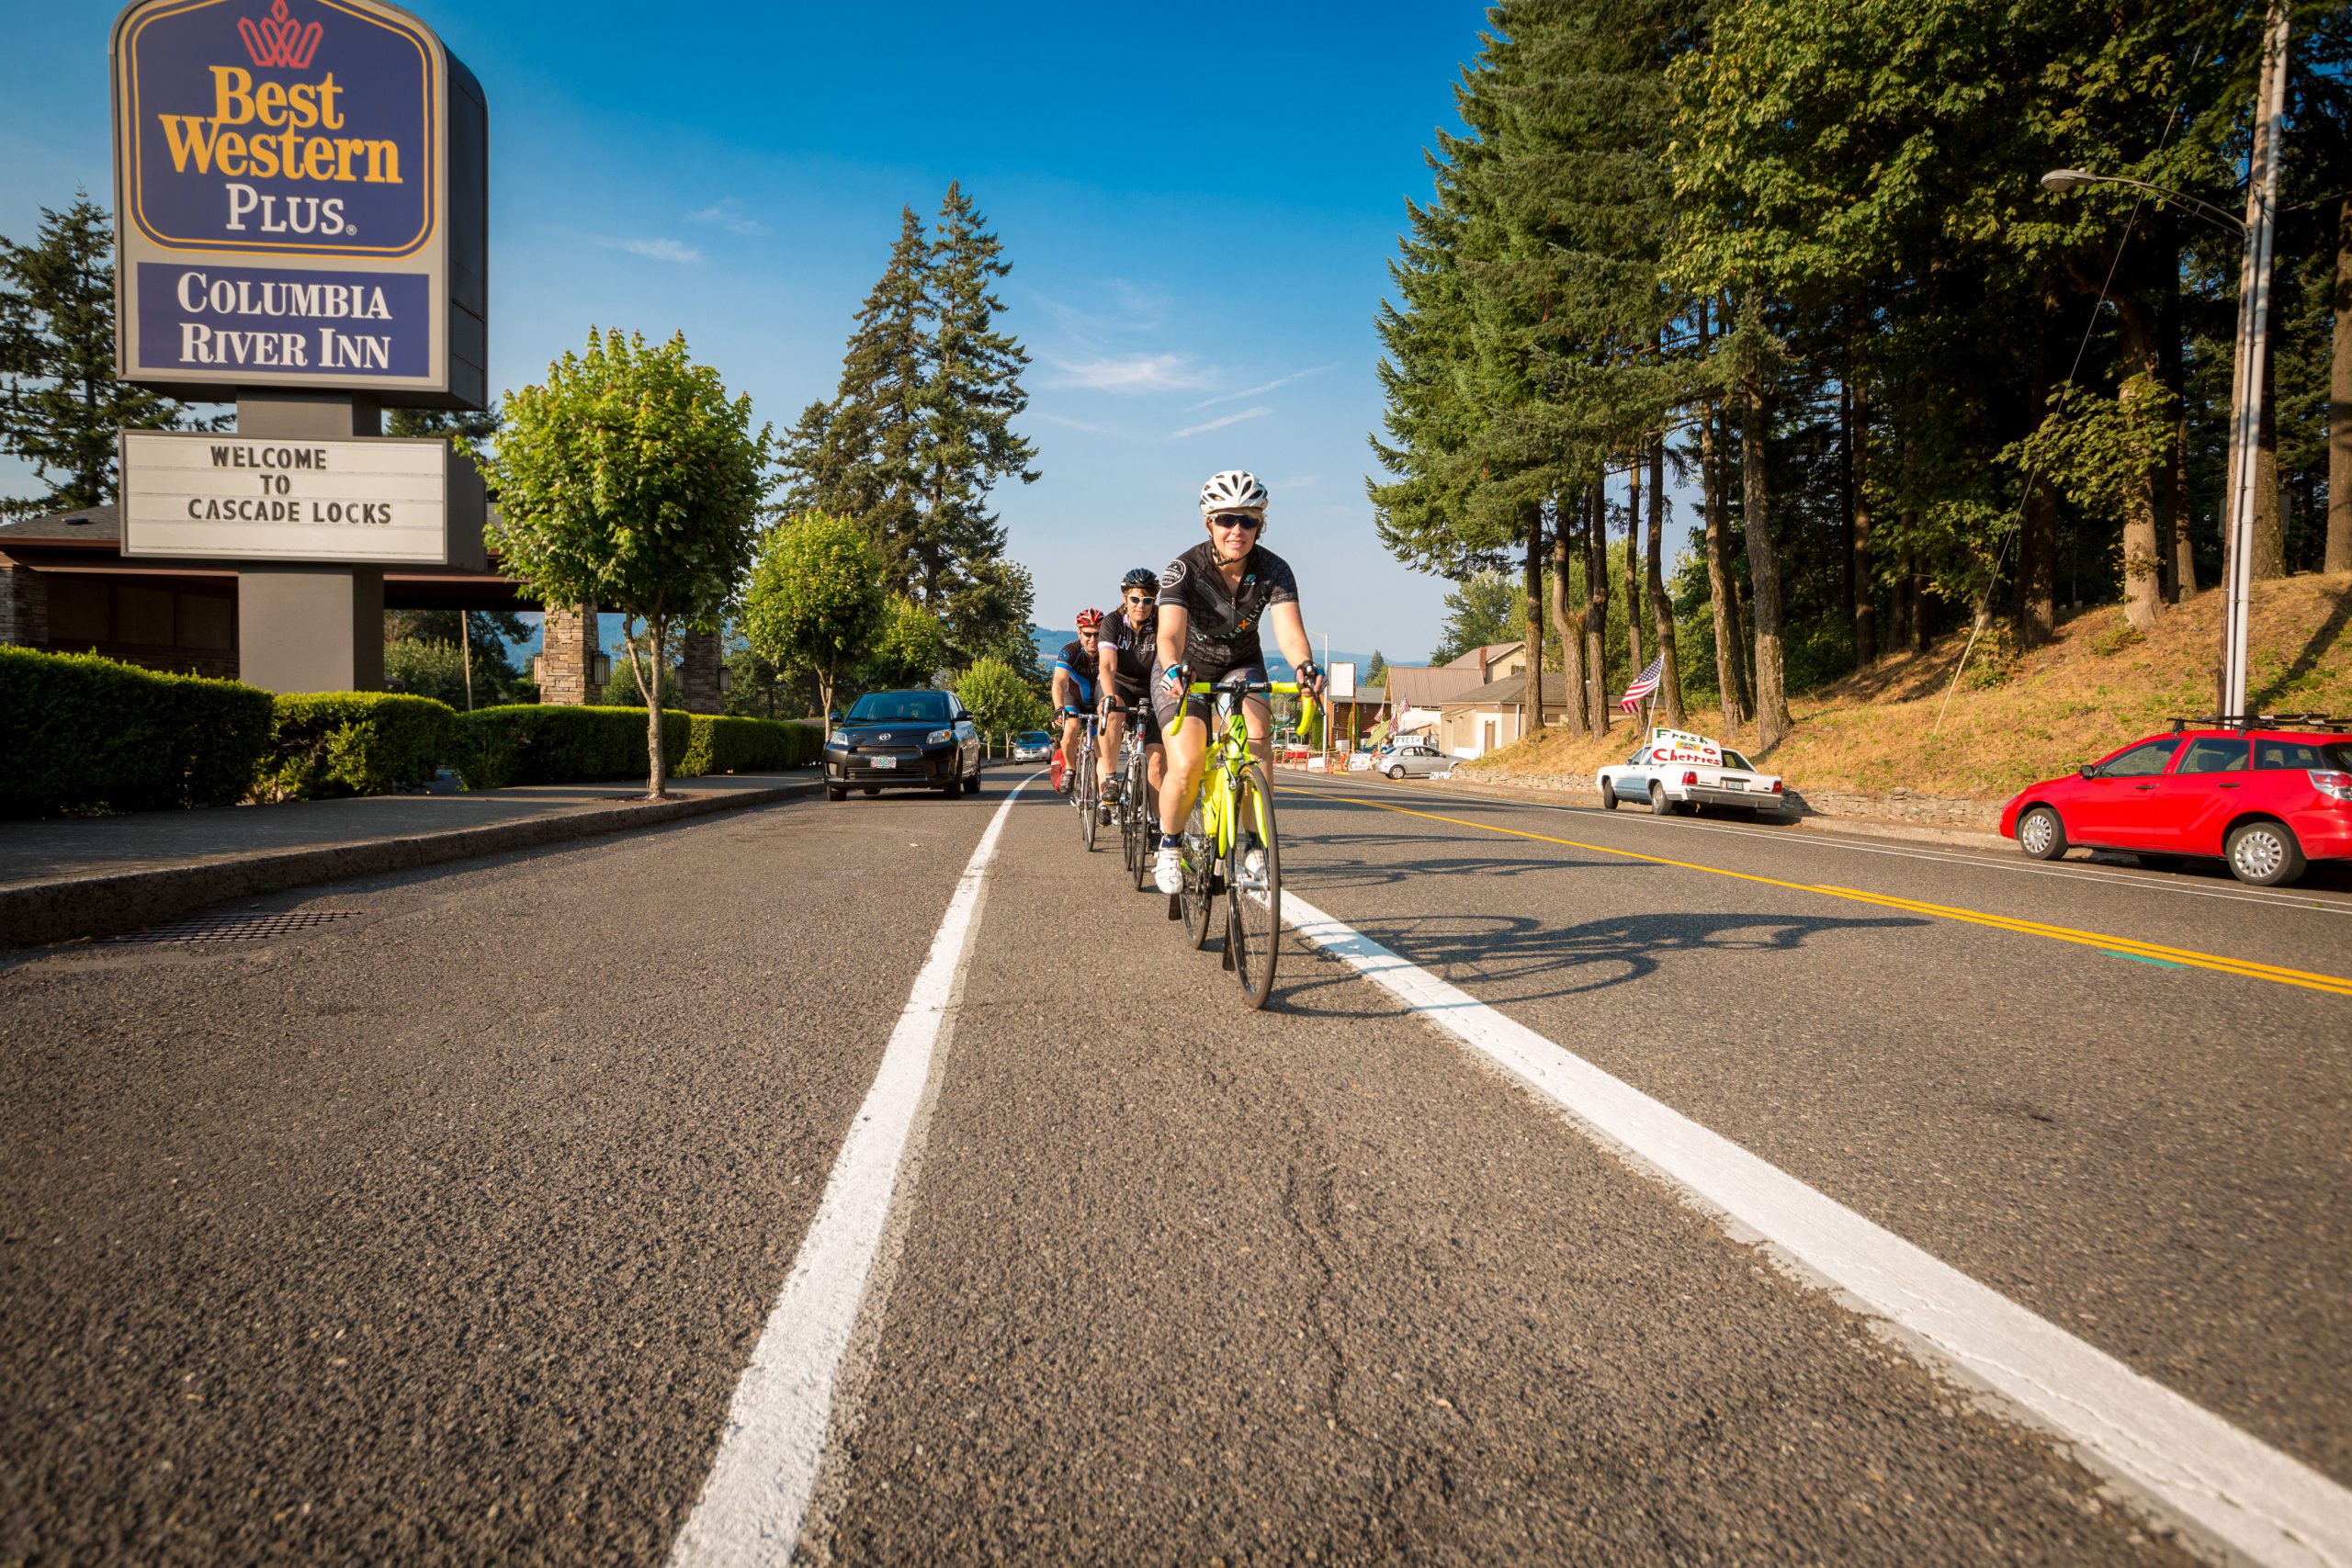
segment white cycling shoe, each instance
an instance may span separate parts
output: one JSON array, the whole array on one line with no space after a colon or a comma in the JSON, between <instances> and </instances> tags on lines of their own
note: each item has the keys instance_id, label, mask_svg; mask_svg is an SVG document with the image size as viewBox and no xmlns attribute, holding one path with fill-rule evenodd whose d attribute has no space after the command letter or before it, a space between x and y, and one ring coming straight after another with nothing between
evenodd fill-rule
<instances>
[{"instance_id":1,"label":"white cycling shoe","mask_svg":"<svg viewBox=\"0 0 2352 1568\"><path fill-rule=\"evenodd\" d=\"M1161 894L1173 895L1182 892L1182 881L1181 852L1177 847L1162 846L1157 852L1154 869L1154 883Z\"/></svg>"}]
</instances>

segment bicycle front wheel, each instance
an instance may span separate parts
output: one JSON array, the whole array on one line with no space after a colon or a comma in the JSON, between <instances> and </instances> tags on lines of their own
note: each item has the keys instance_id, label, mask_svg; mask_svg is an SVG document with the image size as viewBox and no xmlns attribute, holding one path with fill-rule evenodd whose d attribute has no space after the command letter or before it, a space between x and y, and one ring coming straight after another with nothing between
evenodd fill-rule
<instances>
[{"instance_id":1,"label":"bicycle front wheel","mask_svg":"<svg viewBox=\"0 0 2352 1568\"><path fill-rule=\"evenodd\" d=\"M1262 767L1253 762L1242 771L1236 793L1233 841L1227 863L1228 913L1227 940L1234 960L1233 968L1253 1009L1263 1008L1272 987L1282 930L1281 870L1272 796Z\"/></svg>"},{"instance_id":2,"label":"bicycle front wheel","mask_svg":"<svg viewBox=\"0 0 2352 1568\"><path fill-rule=\"evenodd\" d=\"M1196 797L1182 835L1184 868L1182 891L1180 897L1188 948L1198 951L1204 943L1213 919L1215 877L1218 868L1214 846L1206 836L1204 817L1200 797ZM1213 781L1204 781L1201 795L1215 786Z\"/></svg>"},{"instance_id":3,"label":"bicycle front wheel","mask_svg":"<svg viewBox=\"0 0 2352 1568\"><path fill-rule=\"evenodd\" d=\"M1081 840L1085 851L1091 853L1096 843L1099 788L1093 754L1091 746L1083 759L1079 776L1074 782L1071 793L1081 819Z\"/></svg>"}]
</instances>

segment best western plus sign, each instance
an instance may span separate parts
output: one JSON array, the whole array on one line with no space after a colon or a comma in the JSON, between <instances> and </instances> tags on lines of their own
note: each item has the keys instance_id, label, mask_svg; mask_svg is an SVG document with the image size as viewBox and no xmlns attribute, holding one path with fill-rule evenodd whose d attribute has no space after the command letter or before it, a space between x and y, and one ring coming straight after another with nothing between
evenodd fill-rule
<instances>
[{"instance_id":1,"label":"best western plus sign","mask_svg":"<svg viewBox=\"0 0 2352 1568\"><path fill-rule=\"evenodd\" d=\"M472 407L483 401L486 315L484 108L474 79L416 18L377 0L140 0L117 20L113 40L118 195L119 369L124 378L197 397L209 386L363 389L396 404Z\"/></svg>"}]
</instances>

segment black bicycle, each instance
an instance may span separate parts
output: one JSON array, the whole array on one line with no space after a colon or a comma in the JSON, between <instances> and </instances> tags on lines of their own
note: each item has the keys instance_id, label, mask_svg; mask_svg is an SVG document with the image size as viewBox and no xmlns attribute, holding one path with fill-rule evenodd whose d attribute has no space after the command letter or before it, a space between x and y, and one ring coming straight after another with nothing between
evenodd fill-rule
<instances>
[{"instance_id":1,"label":"black bicycle","mask_svg":"<svg viewBox=\"0 0 2352 1568\"><path fill-rule=\"evenodd\" d=\"M1088 853L1094 848L1098 823L1098 808L1101 797L1097 766L1098 739L1100 721L1097 714L1090 710L1082 716L1078 756L1067 760L1066 766L1073 771L1068 794L1081 820L1081 841Z\"/></svg>"},{"instance_id":2,"label":"black bicycle","mask_svg":"<svg viewBox=\"0 0 2352 1568\"><path fill-rule=\"evenodd\" d=\"M1114 814L1120 827L1125 862L1138 891L1150 885L1158 836L1155 802L1150 795L1148 763L1141 737L1144 706L1139 703L1126 705L1127 721L1113 781L1117 789L1114 800Z\"/></svg>"}]
</instances>

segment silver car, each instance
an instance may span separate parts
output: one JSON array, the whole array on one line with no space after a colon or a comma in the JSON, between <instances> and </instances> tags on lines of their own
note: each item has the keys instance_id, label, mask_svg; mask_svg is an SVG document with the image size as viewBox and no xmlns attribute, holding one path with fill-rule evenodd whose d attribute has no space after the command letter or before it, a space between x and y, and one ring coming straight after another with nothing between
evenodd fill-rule
<instances>
[{"instance_id":1,"label":"silver car","mask_svg":"<svg viewBox=\"0 0 2352 1568\"><path fill-rule=\"evenodd\" d=\"M1399 780L1407 776L1426 776L1450 771L1456 761L1426 740L1405 739L1383 748L1374 761L1373 769L1392 780Z\"/></svg>"},{"instance_id":2,"label":"silver car","mask_svg":"<svg viewBox=\"0 0 2352 1568\"><path fill-rule=\"evenodd\" d=\"M1042 731L1028 731L1016 734L1012 739L1012 760L1017 762L1041 762L1049 760L1055 746L1053 736Z\"/></svg>"}]
</instances>

